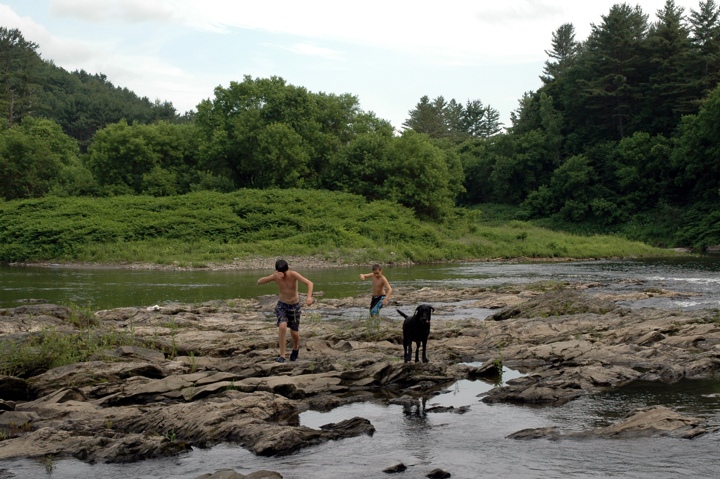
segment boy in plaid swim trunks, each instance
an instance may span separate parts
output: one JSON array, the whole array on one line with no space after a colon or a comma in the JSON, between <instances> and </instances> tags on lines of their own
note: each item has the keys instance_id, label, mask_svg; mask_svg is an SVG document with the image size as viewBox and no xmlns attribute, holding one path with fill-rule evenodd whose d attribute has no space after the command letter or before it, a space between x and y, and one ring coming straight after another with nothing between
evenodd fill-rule
<instances>
[{"instance_id":1,"label":"boy in plaid swim trunks","mask_svg":"<svg viewBox=\"0 0 720 479\"><path fill-rule=\"evenodd\" d=\"M262 285L274 281L279 287L279 300L275 308L278 328L279 350L278 362L285 362L287 329L290 328L290 332L293 343L293 349L290 356L290 361L295 361L299 354L299 326L301 311L298 289L298 282L304 283L308 288L306 303L309 307L313 302L312 296L313 290L313 283L295 271L290 271L288 263L280 258L275 265L275 273L259 279L256 284Z\"/></svg>"},{"instance_id":2,"label":"boy in plaid swim trunks","mask_svg":"<svg viewBox=\"0 0 720 479\"><path fill-rule=\"evenodd\" d=\"M392 293L392 288L386 278L382 273L382 267L378 264L374 264L372 267L372 272L368 274L360 274L360 279L364 280L368 277L372 277L372 295L370 309L370 317L378 317L380 313L380 309L387 304Z\"/></svg>"}]
</instances>

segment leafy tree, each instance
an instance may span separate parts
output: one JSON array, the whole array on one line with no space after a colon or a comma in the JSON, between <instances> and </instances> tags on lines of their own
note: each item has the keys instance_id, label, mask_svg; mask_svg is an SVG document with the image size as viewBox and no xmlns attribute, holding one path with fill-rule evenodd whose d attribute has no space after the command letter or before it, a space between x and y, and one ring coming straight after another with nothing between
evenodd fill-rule
<instances>
[{"instance_id":1,"label":"leafy tree","mask_svg":"<svg viewBox=\"0 0 720 479\"><path fill-rule=\"evenodd\" d=\"M93 173L99 184L107 194L142 193L164 196L185 193L193 189L201 180L196 160L197 148L195 126L160 122L150 125L135 124L131 125L123 120L117 123L109 125L96 133L85 160L88 167Z\"/></svg>"},{"instance_id":2,"label":"leafy tree","mask_svg":"<svg viewBox=\"0 0 720 479\"><path fill-rule=\"evenodd\" d=\"M683 205L702 201L716 204L720 203L720 85L710 95L704 103L697 115L689 115L683 118L679 134L676 139L676 144L672 154L672 164L679 171L674 183L679 191L686 195L676 197Z\"/></svg>"},{"instance_id":3,"label":"leafy tree","mask_svg":"<svg viewBox=\"0 0 720 479\"><path fill-rule=\"evenodd\" d=\"M459 160L453 153L435 146L427 136L413 131L406 131L399 137L393 139L389 148L387 166L391 174L380 189L386 198L412 208L419 217L437 220L442 219L451 211L455 199L462 187L462 177L457 177L461 172L455 165L459 165Z\"/></svg>"},{"instance_id":4,"label":"leafy tree","mask_svg":"<svg viewBox=\"0 0 720 479\"><path fill-rule=\"evenodd\" d=\"M557 212L560 216L569 221L581 221L587 219L590 213L591 187L595 182L596 174L587 157L583 156L573 156L558 168L554 172L549 186L540 188L528 196L524 204L534 215L545 216Z\"/></svg>"},{"instance_id":5,"label":"leafy tree","mask_svg":"<svg viewBox=\"0 0 720 479\"><path fill-rule=\"evenodd\" d=\"M497 195L499 190L496 186L497 175L493 176L495 168L498 163L502 164L505 158L511 157L514 153L514 135L500 134L489 138L468 140L457 147L456 151L461 161L465 178L464 183L464 191L460 193L458 201L462 204L469 205L483 203L499 203L504 200Z\"/></svg>"},{"instance_id":6,"label":"leafy tree","mask_svg":"<svg viewBox=\"0 0 720 479\"><path fill-rule=\"evenodd\" d=\"M615 178L611 179L613 188L619 198L619 203L625 215L630 216L640 211L645 211L658 205L659 201L667 194L665 185L672 180L675 174L670 164L671 145L669 140L661 135L653 136L646 132L636 132L635 134L620 141L611 153L612 158L609 162L614 170Z\"/></svg>"},{"instance_id":7,"label":"leafy tree","mask_svg":"<svg viewBox=\"0 0 720 479\"><path fill-rule=\"evenodd\" d=\"M388 160L390 145L392 138L392 129L385 134L365 133L357 135L330 163L330 174L327 182L331 189L359 194L370 200L384 199L382 187L390 176L395 173L388 168Z\"/></svg>"},{"instance_id":8,"label":"leafy tree","mask_svg":"<svg viewBox=\"0 0 720 479\"><path fill-rule=\"evenodd\" d=\"M205 100L199 105L196 121L201 137L200 149L203 169L217 175L230 177L237 187L266 187L272 185L315 187L322 185L328 172L328 166L341 149L362 129L382 128L381 124L369 116L362 118L363 113L359 110L357 98L349 95L314 94L301 87L289 85L282 78L256 79L246 76L242 82L231 82L228 88L216 87L214 100Z\"/></svg>"},{"instance_id":9,"label":"leafy tree","mask_svg":"<svg viewBox=\"0 0 720 479\"><path fill-rule=\"evenodd\" d=\"M6 200L41 197L47 194L55 188L59 191L66 187L75 193L82 192L82 186L92 189L92 180L82 166L78 158L79 150L76 142L63 133L59 125L49 120L28 117L20 124L0 131L0 182L3 186L2 195Z\"/></svg>"},{"instance_id":10,"label":"leafy tree","mask_svg":"<svg viewBox=\"0 0 720 479\"><path fill-rule=\"evenodd\" d=\"M281 123L272 123L260 132L257 139L258 145L256 158L259 162L258 169L260 173L258 177L258 182L263 185L271 187L296 187L303 186L303 179L308 176L309 168L309 151L304 147L302 137L288 126Z\"/></svg>"}]
</instances>

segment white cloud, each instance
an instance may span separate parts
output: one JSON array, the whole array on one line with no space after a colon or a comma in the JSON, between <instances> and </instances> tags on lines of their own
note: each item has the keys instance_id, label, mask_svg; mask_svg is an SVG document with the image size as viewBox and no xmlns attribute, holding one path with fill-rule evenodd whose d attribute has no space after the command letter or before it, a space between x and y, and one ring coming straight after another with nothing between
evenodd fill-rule
<instances>
[{"instance_id":1,"label":"white cloud","mask_svg":"<svg viewBox=\"0 0 720 479\"><path fill-rule=\"evenodd\" d=\"M291 52L306 56L312 56L330 59L338 59L342 57L341 53L332 49L306 43L297 43L287 47L287 50Z\"/></svg>"},{"instance_id":2,"label":"white cloud","mask_svg":"<svg viewBox=\"0 0 720 479\"><path fill-rule=\"evenodd\" d=\"M172 20L175 16L169 3L161 1L133 0L51 0L50 5L50 13L59 16L70 17L92 22L106 21L111 20L131 23L142 22L167 22Z\"/></svg>"},{"instance_id":3,"label":"white cloud","mask_svg":"<svg viewBox=\"0 0 720 479\"><path fill-rule=\"evenodd\" d=\"M358 95L364 108L399 125L423 94L463 100L478 99L500 110L505 122L524 92L540 87L539 78L553 32L563 23L573 23L578 41L587 38L592 23L599 24L616 0L579 1L575 0L446 0L442 3L401 0L367 0L360 2L329 0L265 0L258 2L227 0L21 0L0 0L0 16L5 26L19 28L27 39L39 43L42 56L69 70L82 69L92 73L105 73L113 84L131 89L139 95L171 101L181 111L194 108L201 99L211 97L215 86L242 79L243 74L262 77L276 75L311 90ZM652 21L666 0L638 0L639 5ZM677 5L697 9L699 0L675 0ZM33 12L23 17L14 12Z\"/></svg>"},{"instance_id":4,"label":"white cloud","mask_svg":"<svg viewBox=\"0 0 720 479\"><path fill-rule=\"evenodd\" d=\"M21 31L25 39L37 43L46 40L51 37L50 35L44 27L37 23L29 17L22 17L16 13L13 9L6 5L0 3L0 18L2 18L2 26L11 29L17 29Z\"/></svg>"}]
</instances>

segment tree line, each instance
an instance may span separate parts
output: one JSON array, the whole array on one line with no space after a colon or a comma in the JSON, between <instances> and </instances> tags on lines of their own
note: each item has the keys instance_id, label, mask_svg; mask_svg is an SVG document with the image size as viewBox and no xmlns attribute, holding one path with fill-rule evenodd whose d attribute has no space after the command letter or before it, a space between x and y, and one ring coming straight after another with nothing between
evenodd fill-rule
<instances>
[{"instance_id":1,"label":"tree line","mask_svg":"<svg viewBox=\"0 0 720 479\"><path fill-rule=\"evenodd\" d=\"M657 244L705 246L720 243L720 117L720 11L714 0L702 1L688 12L668 0L652 21L640 8L618 3L592 27L587 39L577 40L573 24L563 24L552 34L539 90L524 93L505 130L495 109L479 100L423 96L410 111L400 134L387 121L361 109L357 96L314 93L276 77L243 79L215 89L214 97L201 102L195 111L179 115L170 103L152 102L110 84L104 76L65 71L40 59L34 43L25 41L18 30L0 29L0 113L0 176L5 200L53 195L180 195L199 190L228 192L244 188L301 188L343 191L396 202L413 209L418 216L441 221L455 206L512 205L515 218L535 220L578 231L616 231Z\"/></svg>"},{"instance_id":2,"label":"tree line","mask_svg":"<svg viewBox=\"0 0 720 479\"><path fill-rule=\"evenodd\" d=\"M717 124L720 111L720 26L718 5L712 0L702 1L687 13L672 0L667 0L652 23L640 8L616 3L598 24L593 24L587 40L577 41L572 23L561 25L554 33L542 77L543 84L537 91L525 93L512 117L512 126L506 134L461 146L467 193L460 196L463 204L500 203L519 205L526 218L544 218L567 227L631 231L639 238L669 245L677 244L701 247L720 242L720 137Z\"/></svg>"}]
</instances>

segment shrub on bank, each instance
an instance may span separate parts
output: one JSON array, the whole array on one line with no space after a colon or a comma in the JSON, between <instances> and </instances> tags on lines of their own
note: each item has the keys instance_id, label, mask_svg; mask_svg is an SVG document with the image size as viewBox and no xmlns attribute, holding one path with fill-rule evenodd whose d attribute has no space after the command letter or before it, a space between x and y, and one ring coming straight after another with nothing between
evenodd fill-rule
<instances>
[{"instance_id":1,"label":"shrub on bank","mask_svg":"<svg viewBox=\"0 0 720 479\"><path fill-rule=\"evenodd\" d=\"M522 221L485 225L481 212L458 209L441 223L418 220L411 209L386 201L369 201L357 195L319 190L282 189L266 190L245 189L230 193L202 192L170 197L121 196L112 198L54 197L0 203L0 261L58 261L182 263L189 265L213 262L227 262L250 255L273 256L306 255L344 262L420 262L477 258L520 257L586 257L652 255L660 252L641 243L633 243L610 237L566 235L535 227Z\"/></svg>"}]
</instances>

